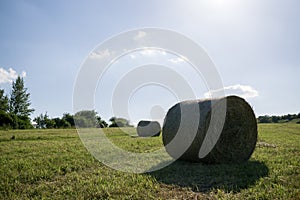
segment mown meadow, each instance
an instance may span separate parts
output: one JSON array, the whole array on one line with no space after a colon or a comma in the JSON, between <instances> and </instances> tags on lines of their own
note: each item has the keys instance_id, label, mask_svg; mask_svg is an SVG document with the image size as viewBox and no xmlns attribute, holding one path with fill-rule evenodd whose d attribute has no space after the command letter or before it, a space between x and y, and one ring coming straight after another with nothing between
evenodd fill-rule
<instances>
[{"instance_id":1,"label":"mown meadow","mask_svg":"<svg viewBox=\"0 0 300 200\"><path fill-rule=\"evenodd\" d=\"M0 131L0 199L300 199L300 124L259 124L259 139L255 150L249 162L237 165L207 165L196 163L177 161L160 170L142 174L135 174L118 171L110 168L93 158L83 145L75 129L45 129ZM135 152L141 152L150 151L162 147L161 137L151 138L145 138L133 137L116 128L109 128L106 135L119 147ZM135 129L131 128L130 132L135 133Z\"/></svg>"}]
</instances>

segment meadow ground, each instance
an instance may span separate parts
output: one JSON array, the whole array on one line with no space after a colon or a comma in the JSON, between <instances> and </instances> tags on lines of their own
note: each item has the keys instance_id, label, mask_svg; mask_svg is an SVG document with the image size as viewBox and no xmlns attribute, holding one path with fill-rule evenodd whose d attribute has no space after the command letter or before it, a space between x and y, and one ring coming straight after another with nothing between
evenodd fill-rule
<instances>
[{"instance_id":1,"label":"meadow ground","mask_svg":"<svg viewBox=\"0 0 300 200\"><path fill-rule=\"evenodd\" d=\"M236 165L207 165L178 161L158 171L144 174L134 174L117 171L107 167L93 158L85 148L75 129L61 130L44 130L0 131L0 199L129 199L300 199L300 166L300 124L259 124L259 138L257 146L250 160L244 164ZM118 129L111 128L107 135L115 143L122 148L136 152L141 152L154 150L162 146L161 137L155 138L143 138L133 137L123 133ZM136 130L132 129L132 134Z\"/></svg>"}]
</instances>

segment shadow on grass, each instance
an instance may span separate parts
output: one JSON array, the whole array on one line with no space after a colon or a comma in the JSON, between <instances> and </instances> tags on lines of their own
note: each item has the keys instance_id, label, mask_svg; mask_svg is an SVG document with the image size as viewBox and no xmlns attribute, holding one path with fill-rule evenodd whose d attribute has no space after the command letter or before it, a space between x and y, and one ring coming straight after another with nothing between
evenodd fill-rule
<instances>
[{"instance_id":1,"label":"shadow on grass","mask_svg":"<svg viewBox=\"0 0 300 200\"><path fill-rule=\"evenodd\" d=\"M254 184L259 178L267 176L269 172L269 170L265 164L261 162L257 161L249 161L242 164L237 164L227 165L223 164L217 165L208 165L197 163L193 163L182 161L176 161L168 166L160 170L153 172L149 173L151 176L155 177L157 181L165 184L176 185L182 187L189 187L195 192L208 192L211 190L219 188L223 189L228 192L238 192L243 189L245 189Z\"/></svg>"}]
</instances>

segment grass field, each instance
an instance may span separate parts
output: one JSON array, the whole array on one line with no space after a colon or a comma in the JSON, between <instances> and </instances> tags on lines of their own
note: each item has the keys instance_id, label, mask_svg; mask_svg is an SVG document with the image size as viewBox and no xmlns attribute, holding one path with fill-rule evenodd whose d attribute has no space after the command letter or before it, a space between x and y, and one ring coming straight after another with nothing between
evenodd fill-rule
<instances>
[{"instance_id":1,"label":"grass field","mask_svg":"<svg viewBox=\"0 0 300 200\"><path fill-rule=\"evenodd\" d=\"M36 130L14 131L0 131L0 199L133 199L300 199L300 166L300 124L259 124L259 140L255 151L250 160L246 163L239 165L205 165L178 161L161 170L144 174L136 174L126 173L110 169L93 158L85 148L78 137L76 130ZM122 148L137 152L148 151L162 146L161 138L150 138L144 139L130 136L117 129L110 129L109 138ZM14 135L16 139L10 139Z\"/></svg>"}]
</instances>

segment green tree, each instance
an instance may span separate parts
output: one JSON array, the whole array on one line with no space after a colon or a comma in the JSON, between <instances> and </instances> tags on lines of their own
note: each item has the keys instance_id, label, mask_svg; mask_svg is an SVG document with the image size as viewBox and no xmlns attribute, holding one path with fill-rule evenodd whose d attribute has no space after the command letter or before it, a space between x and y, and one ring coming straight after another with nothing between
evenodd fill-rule
<instances>
[{"instance_id":1,"label":"green tree","mask_svg":"<svg viewBox=\"0 0 300 200\"><path fill-rule=\"evenodd\" d=\"M58 117L56 118L51 119L55 122L55 128L67 128L71 127L71 124L63 118L61 119Z\"/></svg>"},{"instance_id":2,"label":"green tree","mask_svg":"<svg viewBox=\"0 0 300 200\"><path fill-rule=\"evenodd\" d=\"M12 84L12 91L9 104L9 109L10 113L15 120L16 124L16 128L20 128L24 129L32 127L30 121L30 114L35 110L30 108L31 103L30 100L30 93L27 92L27 88L25 88L24 83L24 79L19 76Z\"/></svg>"},{"instance_id":3,"label":"green tree","mask_svg":"<svg viewBox=\"0 0 300 200\"><path fill-rule=\"evenodd\" d=\"M271 120L273 123L278 123L279 121L279 117L277 116L273 116L272 115Z\"/></svg>"},{"instance_id":4,"label":"green tree","mask_svg":"<svg viewBox=\"0 0 300 200\"><path fill-rule=\"evenodd\" d=\"M91 128L95 127L102 128L106 127L109 125L99 116L98 116L96 111L92 110L83 110L78 112L73 116L73 120L77 123L76 124L77 127L86 128ZM71 122L71 115L69 115L65 114L63 118L65 117L66 119L69 118Z\"/></svg>"},{"instance_id":5,"label":"green tree","mask_svg":"<svg viewBox=\"0 0 300 200\"><path fill-rule=\"evenodd\" d=\"M45 115L41 114L33 119L33 121L37 123L37 128L48 128L46 126L46 122L45 118L47 118L47 112Z\"/></svg>"},{"instance_id":6,"label":"green tree","mask_svg":"<svg viewBox=\"0 0 300 200\"><path fill-rule=\"evenodd\" d=\"M132 124L131 126L129 121L130 120L128 120L124 118L123 118L112 117L108 120L112 123L108 126L111 127L132 127Z\"/></svg>"},{"instance_id":7,"label":"green tree","mask_svg":"<svg viewBox=\"0 0 300 200\"><path fill-rule=\"evenodd\" d=\"M51 129L56 128L56 123L53 119L49 119L49 117L46 121L46 127L47 129Z\"/></svg>"},{"instance_id":8,"label":"green tree","mask_svg":"<svg viewBox=\"0 0 300 200\"><path fill-rule=\"evenodd\" d=\"M75 112L74 118L75 123L76 121L76 126L83 128L88 128L97 127L97 113L93 110L82 110L84 111L80 111L76 113Z\"/></svg>"},{"instance_id":9,"label":"green tree","mask_svg":"<svg viewBox=\"0 0 300 200\"><path fill-rule=\"evenodd\" d=\"M109 125L104 121L106 120L102 120L102 118L98 116L96 117L99 128L105 128Z\"/></svg>"},{"instance_id":10,"label":"green tree","mask_svg":"<svg viewBox=\"0 0 300 200\"><path fill-rule=\"evenodd\" d=\"M14 121L10 114L2 111L1 109L0 111L0 127L7 129L8 128L12 128L14 125Z\"/></svg>"},{"instance_id":11,"label":"green tree","mask_svg":"<svg viewBox=\"0 0 300 200\"><path fill-rule=\"evenodd\" d=\"M0 127L9 128L13 126L13 121L12 117L8 114L9 106L8 97L4 94L4 90L2 89L0 89Z\"/></svg>"},{"instance_id":12,"label":"green tree","mask_svg":"<svg viewBox=\"0 0 300 200\"><path fill-rule=\"evenodd\" d=\"M19 76L12 84L12 92L10 100L10 112L18 116L28 116L29 118L30 114L35 110L29 108L31 104L30 101L30 93L27 92L27 88L25 88L24 83L24 79Z\"/></svg>"},{"instance_id":13,"label":"green tree","mask_svg":"<svg viewBox=\"0 0 300 200\"><path fill-rule=\"evenodd\" d=\"M32 120L37 123L37 128L48 128L46 129L52 128L56 128L56 121L54 119L50 119L48 113L47 115L47 111L44 115L42 114L41 114L37 117Z\"/></svg>"},{"instance_id":14,"label":"green tree","mask_svg":"<svg viewBox=\"0 0 300 200\"><path fill-rule=\"evenodd\" d=\"M70 124L70 126L74 127L75 126L74 117L74 116L68 113L64 113L62 119L63 120L64 120Z\"/></svg>"},{"instance_id":15,"label":"green tree","mask_svg":"<svg viewBox=\"0 0 300 200\"><path fill-rule=\"evenodd\" d=\"M36 126L36 128L43 128L44 127L43 118L42 120L43 116L41 113L41 115L34 118L33 121L37 123Z\"/></svg>"},{"instance_id":16,"label":"green tree","mask_svg":"<svg viewBox=\"0 0 300 200\"><path fill-rule=\"evenodd\" d=\"M51 128L55 128L56 123L55 122L54 120L50 119L48 113L47 115L47 111L44 115L44 119L43 119L45 124L45 128L49 128L47 129Z\"/></svg>"},{"instance_id":17,"label":"green tree","mask_svg":"<svg viewBox=\"0 0 300 200\"><path fill-rule=\"evenodd\" d=\"M272 121L271 117L267 115L263 115L265 116L259 116L258 118L258 122L261 123L271 123Z\"/></svg>"},{"instance_id":18,"label":"green tree","mask_svg":"<svg viewBox=\"0 0 300 200\"><path fill-rule=\"evenodd\" d=\"M4 90L2 89L0 89L0 110L4 112L8 112L9 106L9 104L8 97L4 94Z\"/></svg>"},{"instance_id":19,"label":"green tree","mask_svg":"<svg viewBox=\"0 0 300 200\"><path fill-rule=\"evenodd\" d=\"M108 120L112 123L108 126L111 127L118 127L117 123L116 122L116 117L112 117Z\"/></svg>"}]
</instances>

